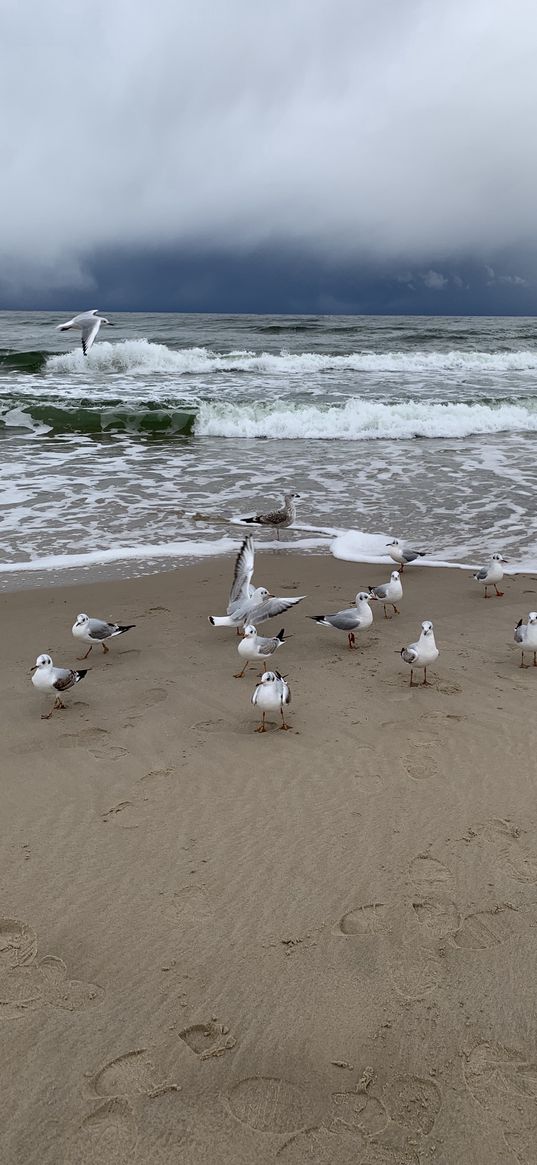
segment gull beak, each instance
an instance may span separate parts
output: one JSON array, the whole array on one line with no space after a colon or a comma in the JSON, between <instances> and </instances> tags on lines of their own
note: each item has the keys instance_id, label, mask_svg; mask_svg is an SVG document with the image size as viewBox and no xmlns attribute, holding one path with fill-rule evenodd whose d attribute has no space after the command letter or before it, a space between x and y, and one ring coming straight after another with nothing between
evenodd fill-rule
<instances>
[{"instance_id":1,"label":"gull beak","mask_svg":"<svg viewBox=\"0 0 537 1165\"><path fill-rule=\"evenodd\" d=\"M32 675L35 670L37 670L37 665L33 665L27 674Z\"/></svg>"}]
</instances>

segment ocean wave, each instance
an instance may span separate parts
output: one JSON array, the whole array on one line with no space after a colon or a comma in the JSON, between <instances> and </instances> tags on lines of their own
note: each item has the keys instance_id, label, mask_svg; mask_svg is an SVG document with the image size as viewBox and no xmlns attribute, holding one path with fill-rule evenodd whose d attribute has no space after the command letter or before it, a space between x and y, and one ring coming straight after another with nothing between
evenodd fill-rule
<instances>
[{"instance_id":1,"label":"ocean wave","mask_svg":"<svg viewBox=\"0 0 537 1165\"><path fill-rule=\"evenodd\" d=\"M509 431L537 431L537 410L512 404L493 407L483 405L424 403L414 401L386 404L354 397L341 407L319 407L311 405L292 407L283 402L266 405L200 404L195 426L195 435L231 438L324 439L353 441L379 439L456 438Z\"/></svg>"},{"instance_id":2,"label":"ocean wave","mask_svg":"<svg viewBox=\"0 0 537 1165\"><path fill-rule=\"evenodd\" d=\"M119 400L103 402L94 401L82 402L76 400L60 406L49 401L22 399L20 403L9 403L0 410L0 425L9 428L22 428L33 432L37 435L77 433L91 435L121 432L137 435L164 437L186 436L192 433L197 415L195 410L177 405L160 405L153 402L139 402L129 405Z\"/></svg>"},{"instance_id":3,"label":"ocean wave","mask_svg":"<svg viewBox=\"0 0 537 1165\"><path fill-rule=\"evenodd\" d=\"M176 350L142 339L112 343L105 341L96 342L86 358L79 347L63 355L48 355L44 369L48 373L86 373L90 369L109 373L140 374L149 372L179 375L225 372L263 372L276 374L310 373L337 370L379 374L388 373L462 376L472 374L487 374L511 372L537 372L537 350L528 350L493 352L456 350L437 352L420 350L379 353L358 351L343 355L309 352L294 354L283 350L278 353L258 352L240 349L220 354L202 346ZM27 357L32 354L19 354Z\"/></svg>"}]
</instances>

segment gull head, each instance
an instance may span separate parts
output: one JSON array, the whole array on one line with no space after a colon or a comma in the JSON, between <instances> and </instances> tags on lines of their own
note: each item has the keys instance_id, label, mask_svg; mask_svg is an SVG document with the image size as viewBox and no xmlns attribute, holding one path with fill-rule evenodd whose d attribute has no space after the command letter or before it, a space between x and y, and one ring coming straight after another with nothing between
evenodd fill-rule
<instances>
[{"instance_id":1,"label":"gull head","mask_svg":"<svg viewBox=\"0 0 537 1165\"><path fill-rule=\"evenodd\" d=\"M391 572L391 576L390 576L392 581L398 581L400 576L399 571L395 570Z\"/></svg>"},{"instance_id":2,"label":"gull head","mask_svg":"<svg viewBox=\"0 0 537 1165\"><path fill-rule=\"evenodd\" d=\"M276 682L279 677L279 673L269 671L264 673L261 677L261 683L264 684L272 683Z\"/></svg>"},{"instance_id":3,"label":"gull head","mask_svg":"<svg viewBox=\"0 0 537 1165\"><path fill-rule=\"evenodd\" d=\"M35 665L31 669L32 672L38 669L45 669L53 666L52 660L50 656L45 654L43 654L37 657Z\"/></svg>"},{"instance_id":4,"label":"gull head","mask_svg":"<svg viewBox=\"0 0 537 1165\"><path fill-rule=\"evenodd\" d=\"M536 624L537 622L537 612L530 612L528 618L528 623L531 624Z\"/></svg>"},{"instance_id":5,"label":"gull head","mask_svg":"<svg viewBox=\"0 0 537 1165\"><path fill-rule=\"evenodd\" d=\"M266 588L262 587L256 588L251 597L251 601L255 603L262 602L271 597L270 592Z\"/></svg>"},{"instance_id":6,"label":"gull head","mask_svg":"<svg viewBox=\"0 0 537 1165\"><path fill-rule=\"evenodd\" d=\"M296 499L300 499L301 494L295 493L286 493L284 496L284 500L287 501L295 500Z\"/></svg>"},{"instance_id":7,"label":"gull head","mask_svg":"<svg viewBox=\"0 0 537 1165\"><path fill-rule=\"evenodd\" d=\"M356 596L356 604L367 602L368 604L372 596L368 592L359 592Z\"/></svg>"},{"instance_id":8,"label":"gull head","mask_svg":"<svg viewBox=\"0 0 537 1165\"><path fill-rule=\"evenodd\" d=\"M84 613L79 613L75 621L75 626L83 626L89 622L89 616Z\"/></svg>"},{"instance_id":9,"label":"gull head","mask_svg":"<svg viewBox=\"0 0 537 1165\"><path fill-rule=\"evenodd\" d=\"M243 630L243 635L245 638L249 638L253 637L257 634L255 626L251 625L246 625Z\"/></svg>"},{"instance_id":10,"label":"gull head","mask_svg":"<svg viewBox=\"0 0 537 1165\"><path fill-rule=\"evenodd\" d=\"M425 636L431 635L434 630L432 621L423 621L421 627L422 625L422 634Z\"/></svg>"},{"instance_id":11,"label":"gull head","mask_svg":"<svg viewBox=\"0 0 537 1165\"><path fill-rule=\"evenodd\" d=\"M397 539L393 539L393 540L385 545L388 547L399 547L399 540Z\"/></svg>"},{"instance_id":12,"label":"gull head","mask_svg":"<svg viewBox=\"0 0 537 1165\"><path fill-rule=\"evenodd\" d=\"M509 560L505 558L504 558L502 554L500 553L494 553L492 556L492 561L497 562L506 562Z\"/></svg>"}]
</instances>

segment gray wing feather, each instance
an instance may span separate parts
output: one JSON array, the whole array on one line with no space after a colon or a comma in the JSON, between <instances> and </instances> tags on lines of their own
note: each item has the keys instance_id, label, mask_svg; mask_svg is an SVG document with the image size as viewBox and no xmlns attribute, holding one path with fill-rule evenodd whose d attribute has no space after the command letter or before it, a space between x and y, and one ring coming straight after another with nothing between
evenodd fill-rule
<instances>
[{"instance_id":1,"label":"gray wing feather","mask_svg":"<svg viewBox=\"0 0 537 1165\"><path fill-rule=\"evenodd\" d=\"M525 642L527 629L525 625L520 625L515 628L514 635L514 642L521 644Z\"/></svg>"},{"instance_id":2,"label":"gray wing feather","mask_svg":"<svg viewBox=\"0 0 537 1165\"><path fill-rule=\"evenodd\" d=\"M335 628L344 631L349 631L357 628L361 621L357 615L356 610L350 609L344 611L338 612L332 615L324 615L325 621Z\"/></svg>"},{"instance_id":3,"label":"gray wing feather","mask_svg":"<svg viewBox=\"0 0 537 1165\"><path fill-rule=\"evenodd\" d=\"M411 664L417 660L418 654L417 645L410 645L402 650L401 655L404 661Z\"/></svg>"},{"instance_id":4,"label":"gray wing feather","mask_svg":"<svg viewBox=\"0 0 537 1165\"><path fill-rule=\"evenodd\" d=\"M303 600L307 596L301 596L288 599L277 597L267 599L261 603L254 607L246 608L246 614L253 624L270 619L282 613Z\"/></svg>"},{"instance_id":5,"label":"gray wing feather","mask_svg":"<svg viewBox=\"0 0 537 1165\"><path fill-rule=\"evenodd\" d=\"M414 551L410 550L406 550L402 552L405 563L409 563L413 561L419 557L421 553Z\"/></svg>"},{"instance_id":6,"label":"gray wing feather","mask_svg":"<svg viewBox=\"0 0 537 1165\"><path fill-rule=\"evenodd\" d=\"M104 621L96 619L89 619L88 630L91 638L102 641L112 636L117 629L117 624L110 624Z\"/></svg>"},{"instance_id":7,"label":"gray wing feather","mask_svg":"<svg viewBox=\"0 0 537 1165\"><path fill-rule=\"evenodd\" d=\"M231 588L227 613L231 613L232 607L241 601L249 598L249 590L251 581L253 574L255 557L252 539L248 536L243 542L235 563L233 583Z\"/></svg>"},{"instance_id":8,"label":"gray wing feather","mask_svg":"<svg viewBox=\"0 0 537 1165\"><path fill-rule=\"evenodd\" d=\"M379 599L385 599L387 592L388 588L388 584L384 584L377 587L373 588L371 593L375 595Z\"/></svg>"},{"instance_id":9,"label":"gray wing feather","mask_svg":"<svg viewBox=\"0 0 537 1165\"><path fill-rule=\"evenodd\" d=\"M275 637L273 638L262 638L258 639L258 646L259 654L263 656L269 656L274 653L281 641Z\"/></svg>"},{"instance_id":10,"label":"gray wing feather","mask_svg":"<svg viewBox=\"0 0 537 1165\"><path fill-rule=\"evenodd\" d=\"M488 567L482 567L474 576L474 578L479 581L483 581L487 577L488 573Z\"/></svg>"}]
</instances>

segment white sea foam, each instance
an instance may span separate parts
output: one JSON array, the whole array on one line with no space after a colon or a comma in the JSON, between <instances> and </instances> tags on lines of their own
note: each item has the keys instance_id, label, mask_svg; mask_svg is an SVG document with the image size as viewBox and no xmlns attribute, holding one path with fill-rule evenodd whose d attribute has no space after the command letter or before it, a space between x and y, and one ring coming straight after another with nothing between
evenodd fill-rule
<instances>
[{"instance_id":1,"label":"white sea foam","mask_svg":"<svg viewBox=\"0 0 537 1165\"><path fill-rule=\"evenodd\" d=\"M501 405L494 407L478 404L418 402L414 400L390 404L386 404L363 398L351 398L342 407L290 406L278 401L269 406L259 404L201 403L194 429L197 435L234 438L329 439L350 440L432 438L460 438L476 434L488 434L509 431L537 431L537 410L515 405Z\"/></svg>"},{"instance_id":2,"label":"white sea foam","mask_svg":"<svg viewBox=\"0 0 537 1165\"><path fill-rule=\"evenodd\" d=\"M382 564L394 570L394 561L387 555L386 544L392 537L384 534L369 534L356 530L340 533L333 541L330 548L333 556L340 560L359 563ZM458 559L445 559L431 555L421 558L412 564L412 569L425 567L442 568L449 568L473 571L481 566L482 562L469 563ZM522 572L534 572L537 567L536 560L527 558L505 567L504 573L513 575Z\"/></svg>"},{"instance_id":3,"label":"white sea foam","mask_svg":"<svg viewBox=\"0 0 537 1165\"><path fill-rule=\"evenodd\" d=\"M220 353L204 347L191 347L177 350L142 339L114 342L97 341L86 358L78 346L66 354L49 356L46 365L47 372L64 373L85 372L89 367L99 371L137 374L151 372L185 374L231 371L278 373L284 375L338 370L380 374L385 373L447 375L489 374L511 372L537 372L537 350L526 350L494 352L453 350L444 352L419 350L378 353L365 351L340 355L308 352L297 354L287 352L273 353L242 350Z\"/></svg>"}]
</instances>

